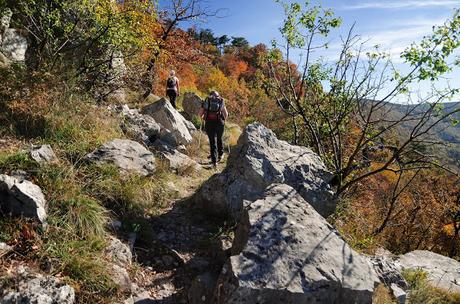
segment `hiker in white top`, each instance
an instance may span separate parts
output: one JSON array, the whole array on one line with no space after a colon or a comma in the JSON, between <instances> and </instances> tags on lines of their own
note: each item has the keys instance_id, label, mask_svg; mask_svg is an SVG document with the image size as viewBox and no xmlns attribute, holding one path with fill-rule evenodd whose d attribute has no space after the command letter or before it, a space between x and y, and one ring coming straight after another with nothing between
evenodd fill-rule
<instances>
[{"instance_id":1,"label":"hiker in white top","mask_svg":"<svg viewBox=\"0 0 460 304\"><path fill-rule=\"evenodd\" d=\"M168 97L172 105L176 110L176 102L175 104L176 99L180 94L179 83L179 79L175 76L175 72L176 71L172 70L170 71L170 75L168 78L166 82L166 94Z\"/></svg>"}]
</instances>

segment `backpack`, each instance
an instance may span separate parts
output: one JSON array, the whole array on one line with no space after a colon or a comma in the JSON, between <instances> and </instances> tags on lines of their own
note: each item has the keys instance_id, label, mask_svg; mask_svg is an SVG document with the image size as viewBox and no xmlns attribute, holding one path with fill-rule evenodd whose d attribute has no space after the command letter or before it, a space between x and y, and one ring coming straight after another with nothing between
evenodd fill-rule
<instances>
[{"instance_id":1,"label":"backpack","mask_svg":"<svg viewBox=\"0 0 460 304\"><path fill-rule=\"evenodd\" d=\"M206 120L218 120L221 113L221 110L223 102L222 98L218 97L208 97L205 101L203 107L206 111Z\"/></svg>"},{"instance_id":2,"label":"backpack","mask_svg":"<svg viewBox=\"0 0 460 304\"><path fill-rule=\"evenodd\" d=\"M167 89L170 89L175 90L176 85L176 81L175 77L169 77L167 80Z\"/></svg>"}]
</instances>

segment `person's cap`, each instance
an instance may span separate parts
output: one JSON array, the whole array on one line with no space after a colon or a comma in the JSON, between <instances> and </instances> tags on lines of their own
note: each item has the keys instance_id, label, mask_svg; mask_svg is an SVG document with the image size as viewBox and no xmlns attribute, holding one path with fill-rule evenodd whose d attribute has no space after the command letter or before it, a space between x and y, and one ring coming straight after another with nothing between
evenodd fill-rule
<instances>
[{"instance_id":1,"label":"person's cap","mask_svg":"<svg viewBox=\"0 0 460 304\"><path fill-rule=\"evenodd\" d=\"M218 92L214 90L213 89L210 93L211 96L218 97L220 96Z\"/></svg>"}]
</instances>

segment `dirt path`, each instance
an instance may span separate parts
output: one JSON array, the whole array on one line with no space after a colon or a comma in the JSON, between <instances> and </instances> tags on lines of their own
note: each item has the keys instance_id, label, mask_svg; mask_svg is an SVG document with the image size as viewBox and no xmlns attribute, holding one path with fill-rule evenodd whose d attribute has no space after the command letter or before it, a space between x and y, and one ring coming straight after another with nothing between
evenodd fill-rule
<instances>
[{"instance_id":1,"label":"dirt path","mask_svg":"<svg viewBox=\"0 0 460 304\"><path fill-rule=\"evenodd\" d=\"M154 300L150 303L189 303L188 298L189 287L196 276L206 273L218 274L221 268L226 255L224 251L231 243L231 238L225 234L229 230L227 226L231 226L224 222L210 218L194 208L189 198L197 189L215 171L204 171L198 176L184 177L183 183L187 188L180 198L172 202L169 208L160 215L151 219L151 225L153 236L152 241L146 242L137 242L135 248L138 263L143 267L137 274L135 280L138 285L146 289ZM220 163L217 172L225 168L225 163Z\"/></svg>"}]
</instances>

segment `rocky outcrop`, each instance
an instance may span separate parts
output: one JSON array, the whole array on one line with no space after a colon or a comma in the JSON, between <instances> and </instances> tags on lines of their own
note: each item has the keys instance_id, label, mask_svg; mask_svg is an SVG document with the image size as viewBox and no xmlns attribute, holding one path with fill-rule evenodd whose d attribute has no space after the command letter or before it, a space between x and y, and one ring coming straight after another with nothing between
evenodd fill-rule
<instances>
[{"instance_id":1,"label":"rocky outcrop","mask_svg":"<svg viewBox=\"0 0 460 304\"><path fill-rule=\"evenodd\" d=\"M7 29L3 35L3 38L0 50L7 58L13 61L24 61L26 53L28 46L28 42L26 37L24 36L22 31L17 29L13 29L9 28L11 29Z\"/></svg>"},{"instance_id":2,"label":"rocky outcrop","mask_svg":"<svg viewBox=\"0 0 460 304\"><path fill-rule=\"evenodd\" d=\"M10 213L14 216L22 216L36 219L43 223L45 222L47 217L46 208L47 207L46 200L39 186L38 186L27 180L22 180L6 175L0 175L0 206L5 212Z\"/></svg>"},{"instance_id":3,"label":"rocky outcrop","mask_svg":"<svg viewBox=\"0 0 460 304\"><path fill-rule=\"evenodd\" d=\"M259 123L248 125L239 139L237 148L232 151L228 161L227 167L222 174L217 174L204 184L194 197L195 203L206 211L219 215L231 214L237 217L242 208L244 200L255 200L263 190L272 183L284 183L290 185L318 211L322 216L327 217L335 211L335 203L331 189L328 183L332 176L318 156L308 148L291 145L283 140L278 140L273 132Z\"/></svg>"},{"instance_id":4,"label":"rocky outcrop","mask_svg":"<svg viewBox=\"0 0 460 304\"><path fill-rule=\"evenodd\" d=\"M160 124L156 122L154 118L148 115L140 114L137 109L129 109L128 105L124 105L118 109L125 119L125 121L122 125L122 129L126 132L130 134L135 140L140 142L147 146L152 146L155 141L159 139L164 142L173 147L179 146L180 144L172 134L172 133Z\"/></svg>"},{"instance_id":5,"label":"rocky outcrop","mask_svg":"<svg viewBox=\"0 0 460 304\"><path fill-rule=\"evenodd\" d=\"M416 250L403 255L399 256L396 261L402 269L416 270L420 269L424 271L428 274L428 280L433 286L453 292L460 293L460 262L442 255L428 251L420 250Z\"/></svg>"},{"instance_id":6,"label":"rocky outcrop","mask_svg":"<svg viewBox=\"0 0 460 304\"><path fill-rule=\"evenodd\" d=\"M336 230L322 217L289 185L273 184L266 189L262 198L252 203L243 211L232 248L232 255L221 272L216 291L217 303L283 303L287 304L310 303L371 303L374 287L380 282L368 258L355 252L340 236Z\"/></svg>"},{"instance_id":7,"label":"rocky outcrop","mask_svg":"<svg viewBox=\"0 0 460 304\"><path fill-rule=\"evenodd\" d=\"M53 162L57 160L57 157L50 145L43 145L41 146L33 147L31 151L30 150L30 155L32 159L41 164Z\"/></svg>"},{"instance_id":8,"label":"rocky outcrop","mask_svg":"<svg viewBox=\"0 0 460 304\"><path fill-rule=\"evenodd\" d=\"M198 116L199 111L201 107L203 101L197 94L190 92L186 92L183 99L182 105L185 113L188 118L191 119L195 116Z\"/></svg>"},{"instance_id":9,"label":"rocky outcrop","mask_svg":"<svg viewBox=\"0 0 460 304\"><path fill-rule=\"evenodd\" d=\"M31 304L73 304L75 301L75 291L71 286L61 283L57 278L49 276L45 277L40 276L32 279L22 281L19 285L17 291L11 291L6 293L0 300L0 304L14 304L18 303Z\"/></svg>"},{"instance_id":10,"label":"rocky outcrop","mask_svg":"<svg viewBox=\"0 0 460 304\"><path fill-rule=\"evenodd\" d=\"M0 19L0 65L4 67L8 66L11 61L24 61L26 53L28 47L28 43L27 39L22 30L10 28L10 23L12 15L13 15L11 9L6 9L3 13Z\"/></svg>"},{"instance_id":11,"label":"rocky outcrop","mask_svg":"<svg viewBox=\"0 0 460 304\"><path fill-rule=\"evenodd\" d=\"M176 171L187 170L188 167L194 171L197 171L201 169L201 166L195 161L188 156L182 153L177 150L172 148L167 144L160 140L156 140L153 146L162 159L166 162L169 168Z\"/></svg>"},{"instance_id":12,"label":"rocky outcrop","mask_svg":"<svg viewBox=\"0 0 460 304\"><path fill-rule=\"evenodd\" d=\"M124 88L125 83L124 78L126 76L127 70L125 63L123 54L119 51L110 50L108 55L110 59L106 61L109 63L108 70L106 77L106 84L108 92L107 99L114 103L121 104L126 103L126 96Z\"/></svg>"},{"instance_id":13,"label":"rocky outcrop","mask_svg":"<svg viewBox=\"0 0 460 304\"><path fill-rule=\"evenodd\" d=\"M122 172L135 173L144 176L150 175L154 173L156 168L155 158L153 154L143 146L137 142L124 139L116 139L103 145L93 152L87 155L86 158L89 162L113 164L122 170Z\"/></svg>"},{"instance_id":14,"label":"rocky outcrop","mask_svg":"<svg viewBox=\"0 0 460 304\"><path fill-rule=\"evenodd\" d=\"M192 142L192 137L190 132L196 130L191 123L186 120L177 110L172 107L171 103L164 98L162 98L154 103L147 106L142 109L141 113L149 115L153 117L155 121L167 129L172 135L177 143L185 145Z\"/></svg>"}]
</instances>

